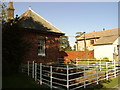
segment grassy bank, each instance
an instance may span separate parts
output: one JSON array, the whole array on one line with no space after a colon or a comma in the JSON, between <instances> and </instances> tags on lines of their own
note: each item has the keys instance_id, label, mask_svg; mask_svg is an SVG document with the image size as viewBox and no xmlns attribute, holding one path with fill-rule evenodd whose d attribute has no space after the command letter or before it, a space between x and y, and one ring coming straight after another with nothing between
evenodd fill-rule
<instances>
[{"instance_id":1,"label":"grassy bank","mask_svg":"<svg viewBox=\"0 0 120 90\"><path fill-rule=\"evenodd\" d=\"M37 89L42 90L40 89L46 90L50 90L50 88L46 86L43 85L41 86L37 84L36 83L34 80L26 75L19 73L21 74L16 74L8 76L4 76L2 82L3 90L5 89L5 90L9 88L12 89L10 88L15 88L13 89L18 88L30 88L36 90ZM97 89L102 90L106 89L105 90L108 88L115 88L120 85L120 84L119 80L120 76L115 77L117 78L113 78L108 81L106 81L102 82L97 85L93 84L95 85L90 85L90 87L89 86L86 88L91 89L89 88L94 89L95 90L95 89L99 90Z\"/></svg>"},{"instance_id":2,"label":"grassy bank","mask_svg":"<svg viewBox=\"0 0 120 90\"><path fill-rule=\"evenodd\" d=\"M31 78L23 74L19 73L20 74L16 74L8 76L3 76L2 83L2 87L3 89L10 88L33 88L35 89L40 88L38 89L43 88L47 89L47 87L41 86L36 84L36 82Z\"/></svg>"},{"instance_id":3,"label":"grassy bank","mask_svg":"<svg viewBox=\"0 0 120 90\"><path fill-rule=\"evenodd\" d=\"M114 77L108 80L101 81L99 84L96 84L88 86L87 88L91 89L91 88L95 90L113 90L119 87L117 86L120 86L120 82L119 79L120 81L120 76L116 76L118 77Z\"/></svg>"},{"instance_id":4,"label":"grassy bank","mask_svg":"<svg viewBox=\"0 0 120 90\"><path fill-rule=\"evenodd\" d=\"M115 87L120 85L119 79L120 81L120 76L117 76L115 79L115 77L111 79L110 78L110 82L104 83L102 83L104 89L105 88L117 88Z\"/></svg>"}]
</instances>

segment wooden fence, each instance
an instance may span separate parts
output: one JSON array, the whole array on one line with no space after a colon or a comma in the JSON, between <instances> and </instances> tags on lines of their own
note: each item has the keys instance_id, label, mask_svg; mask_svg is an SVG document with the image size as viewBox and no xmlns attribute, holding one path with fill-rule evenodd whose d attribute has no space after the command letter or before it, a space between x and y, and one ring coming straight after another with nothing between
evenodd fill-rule
<instances>
[{"instance_id":1,"label":"wooden fence","mask_svg":"<svg viewBox=\"0 0 120 90\"><path fill-rule=\"evenodd\" d=\"M120 70L119 67L115 67L119 65L115 61L113 62L97 62L91 59L92 60L80 60L80 62L76 62L78 63L74 65L69 63L70 64L65 64L49 65L40 63L32 62L28 61L27 64L22 64L22 72L27 74L29 76L33 78L34 78L34 80L39 82L40 85L44 84L49 86L51 89L54 88L60 89L62 88L63 90L65 89L70 90L74 90L80 88L86 88L86 86L94 84L99 84L100 81L105 80L109 80L109 78L114 77L116 77L119 73ZM81 62L87 62L85 63L79 63Z\"/></svg>"}]
</instances>

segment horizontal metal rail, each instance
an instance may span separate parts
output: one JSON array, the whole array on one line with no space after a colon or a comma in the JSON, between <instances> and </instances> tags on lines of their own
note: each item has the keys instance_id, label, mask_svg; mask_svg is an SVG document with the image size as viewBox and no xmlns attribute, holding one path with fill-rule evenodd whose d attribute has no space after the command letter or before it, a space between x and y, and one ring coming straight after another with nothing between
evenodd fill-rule
<instances>
[{"instance_id":1,"label":"horizontal metal rail","mask_svg":"<svg viewBox=\"0 0 120 90\"><path fill-rule=\"evenodd\" d=\"M90 85L97 82L98 81L92 81L94 82L90 82L86 84L86 86Z\"/></svg>"},{"instance_id":2,"label":"horizontal metal rail","mask_svg":"<svg viewBox=\"0 0 120 90\"><path fill-rule=\"evenodd\" d=\"M100 79L98 80L100 81L105 80L107 78L102 78Z\"/></svg>"},{"instance_id":3,"label":"horizontal metal rail","mask_svg":"<svg viewBox=\"0 0 120 90\"><path fill-rule=\"evenodd\" d=\"M42 80L49 82L51 81L48 80L43 78Z\"/></svg>"},{"instance_id":4,"label":"horizontal metal rail","mask_svg":"<svg viewBox=\"0 0 120 90\"><path fill-rule=\"evenodd\" d=\"M107 75L100 75L99 78L103 77L104 76L105 77Z\"/></svg>"},{"instance_id":5,"label":"horizontal metal rail","mask_svg":"<svg viewBox=\"0 0 120 90\"><path fill-rule=\"evenodd\" d=\"M41 82L48 86L50 87L51 86L47 83L45 82Z\"/></svg>"},{"instance_id":6,"label":"horizontal metal rail","mask_svg":"<svg viewBox=\"0 0 120 90\"><path fill-rule=\"evenodd\" d=\"M51 78L61 81L67 81L67 80L54 77Z\"/></svg>"},{"instance_id":7,"label":"horizontal metal rail","mask_svg":"<svg viewBox=\"0 0 120 90\"><path fill-rule=\"evenodd\" d=\"M58 90L62 90L62 88L57 87L59 86L54 86L54 84L52 87ZM54 89L53 88L53 90L54 90Z\"/></svg>"},{"instance_id":8,"label":"horizontal metal rail","mask_svg":"<svg viewBox=\"0 0 120 90\"><path fill-rule=\"evenodd\" d=\"M68 74L61 73L53 72L53 74L62 75L66 76Z\"/></svg>"},{"instance_id":9,"label":"horizontal metal rail","mask_svg":"<svg viewBox=\"0 0 120 90\"><path fill-rule=\"evenodd\" d=\"M41 82L40 86L42 83L47 85L51 88L54 87L58 88L62 86L65 86L65 88L68 88L73 90L79 88L83 87L86 88L86 86L91 84L95 83L99 84L97 83L102 80L107 80L112 77L116 77L116 75L119 75L120 69L119 67L117 67L115 66L119 63L112 62L108 62L106 63L101 60L96 61L96 62L89 59L88 62L85 58L83 62L81 58L80 63L79 60L75 60L76 64L73 64L76 66L72 66L68 64L62 63L64 64L60 65L58 63L58 66L54 65L52 66L38 63L36 67L35 66L35 62L33 63L29 63L29 66L25 64L21 67L24 73L29 75L30 76L36 79ZM93 70L97 72L93 73L95 72L88 74L86 73ZM64 83L62 85L62 82L66 82ZM81 86L76 86L74 85L79 85ZM62 70L60 73L59 70ZM76 88L72 87L73 86L75 86L75 87ZM81 85L82 83L84 85ZM58 72L57 70L58 68ZM34 74L34 77L33 76ZM71 84L72 83L74 84Z\"/></svg>"},{"instance_id":10,"label":"horizontal metal rail","mask_svg":"<svg viewBox=\"0 0 120 90\"><path fill-rule=\"evenodd\" d=\"M50 71L44 70L41 71L45 72L50 73Z\"/></svg>"},{"instance_id":11,"label":"horizontal metal rail","mask_svg":"<svg viewBox=\"0 0 120 90\"><path fill-rule=\"evenodd\" d=\"M85 86L83 85L70 89L73 90L80 88Z\"/></svg>"},{"instance_id":12,"label":"horizontal metal rail","mask_svg":"<svg viewBox=\"0 0 120 90\"><path fill-rule=\"evenodd\" d=\"M62 69L66 70L68 68L64 67L51 67L54 68L55 68L59 69L57 68Z\"/></svg>"},{"instance_id":13,"label":"horizontal metal rail","mask_svg":"<svg viewBox=\"0 0 120 90\"><path fill-rule=\"evenodd\" d=\"M66 85L55 82L51 82L53 83L61 86L65 86L66 88Z\"/></svg>"},{"instance_id":14,"label":"horizontal metal rail","mask_svg":"<svg viewBox=\"0 0 120 90\"><path fill-rule=\"evenodd\" d=\"M68 75L73 75L83 73L85 71L80 71L82 72L71 73Z\"/></svg>"},{"instance_id":15,"label":"horizontal metal rail","mask_svg":"<svg viewBox=\"0 0 120 90\"><path fill-rule=\"evenodd\" d=\"M80 82L75 83L73 84L68 85L71 86L77 85L81 83L84 83L84 81L82 81Z\"/></svg>"},{"instance_id":16,"label":"horizontal metal rail","mask_svg":"<svg viewBox=\"0 0 120 90\"><path fill-rule=\"evenodd\" d=\"M43 75L41 76L49 77L51 76Z\"/></svg>"},{"instance_id":17,"label":"horizontal metal rail","mask_svg":"<svg viewBox=\"0 0 120 90\"><path fill-rule=\"evenodd\" d=\"M78 77L76 78L68 80L71 81L83 78L84 77Z\"/></svg>"},{"instance_id":18,"label":"horizontal metal rail","mask_svg":"<svg viewBox=\"0 0 120 90\"><path fill-rule=\"evenodd\" d=\"M96 73L94 74L85 75L85 77L96 75ZM99 73L98 72L98 74L99 74Z\"/></svg>"},{"instance_id":19,"label":"horizontal metal rail","mask_svg":"<svg viewBox=\"0 0 120 90\"><path fill-rule=\"evenodd\" d=\"M108 76L109 78L114 77L114 75L110 75L112 76Z\"/></svg>"},{"instance_id":20,"label":"horizontal metal rail","mask_svg":"<svg viewBox=\"0 0 120 90\"><path fill-rule=\"evenodd\" d=\"M100 77L96 77L94 78L84 80L87 81L99 78Z\"/></svg>"}]
</instances>

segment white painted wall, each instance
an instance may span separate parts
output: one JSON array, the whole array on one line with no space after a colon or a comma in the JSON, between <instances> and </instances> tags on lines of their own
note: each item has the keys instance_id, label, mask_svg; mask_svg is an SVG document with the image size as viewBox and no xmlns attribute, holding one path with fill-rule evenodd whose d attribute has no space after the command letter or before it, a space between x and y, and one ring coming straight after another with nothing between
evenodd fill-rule
<instances>
[{"instance_id":1,"label":"white painted wall","mask_svg":"<svg viewBox=\"0 0 120 90\"><path fill-rule=\"evenodd\" d=\"M113 60L113 53L114 53L118 54L118 50L117 46L118 44L118 39L111 45L102 45L94 46L94 57L98 59L105 58L103 57L108 57L110 59L108 60Z\"/></svg>"},{"instance_id":2,"label":"white painted wall","mask_svg":"<svg viewBox=\"0 0 120 90\"><path fill-rule=\"evenodd\" d=\"M113 56L114 48L112 45L101 45L97 46L94 46L94 57L98 59L105 58L103 57L107 57L112 60L113 60Z\"/></svg>"},{"instance_id":3,"label":"white painted wall","mask_svg":"<svg viewBox=\"0 0 120 90\"><path fill-rule=\"evenodd\" d=\"M93 50L94 49L94 56L95 58L100 59L100 58L108 57L109 59L113 60L113 53L116 53L117 54L119 53L119 57L118 57L120 62L120 46L119 46L119 49L117 48L117 45L120 45L120 37L112 45L99 45L99 46L95 46L93 47L93 45L90 44L90 40L86 40L86 45L89 50ZM78 46L77 46L78 47L76 51L81 51L84 50L84 41L78 41L78 43L77 42ZM119 51L118 51L119 50Z\"/></svg>"},{"instance_id":4,"label":"white painted wall","mask_svg":"<svg viewBox=\"0 0 120 90\"><path fill-rule=\"evenodd\" d=\"M119 53L118 59L120 63L120 37L119 35L118 42L119 46L117 47L119 48L118 51L119 49L118 55Z\"/></svg>"},{"instance_id":5,"label":"white painted wall","mask_svg":"<svg viewBox=\"0 0 120 90\"><path fill-rule=\"evenodd\" d=\"M113 43L114 49L115 47L114 53L117 53L118 55L119 50L118 52L118 47L117 46L119 43L119 38L117 38L115 42Z\"/></svg>"}]
</instances>

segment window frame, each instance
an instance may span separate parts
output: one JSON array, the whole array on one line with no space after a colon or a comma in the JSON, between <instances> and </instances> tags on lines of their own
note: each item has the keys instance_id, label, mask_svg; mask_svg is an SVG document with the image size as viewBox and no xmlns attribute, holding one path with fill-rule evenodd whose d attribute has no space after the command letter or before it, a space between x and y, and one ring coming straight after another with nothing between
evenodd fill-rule
<instances>
[{"instance_id":1,"label":"window frame","mask_svg":"<svg viewBox=\"0 0 120 90\"><path fill-rule=\"evenodd\" d=\"M93 45L95 41L94 40L90 40L90 44Z\"/></svg>"},{"instance_id":2,"label":"window frame","mask_svg":"<svg viewBox=\"0 0 120 90\"><path fill-rule=\"evenodd\" d=\"M46 53L45 47L46 41L44 37L42 36L40 36L38 40L38 56L46 56L45 52Z\"/></svg>"}]
</instances>

